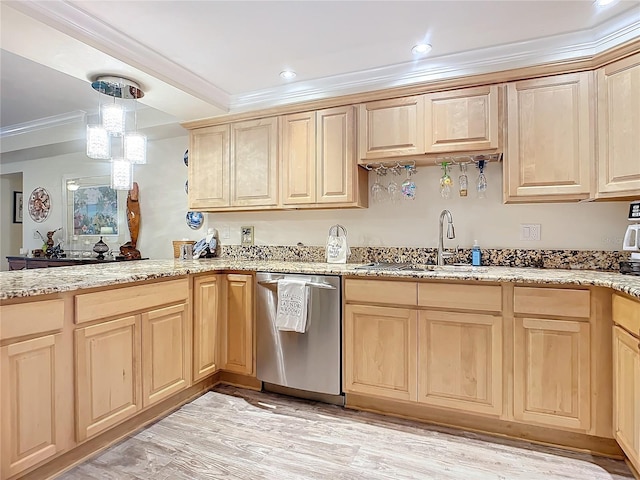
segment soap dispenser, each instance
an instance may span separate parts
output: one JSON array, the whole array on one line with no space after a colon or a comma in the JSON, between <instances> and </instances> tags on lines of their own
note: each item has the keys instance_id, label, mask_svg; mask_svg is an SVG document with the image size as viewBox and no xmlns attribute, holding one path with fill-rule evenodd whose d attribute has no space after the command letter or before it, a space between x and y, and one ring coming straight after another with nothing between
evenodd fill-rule
<instances>
[{"instance_id":1,"label":"soap dispenser","mask_svg":"<svg viewBox=\"0 0 640 480\"><path fill-rule=\"evenodd\" d=\"M475 266L480 266L481 264L481 252L480 247L477 240L474 240L474 243L472 249L472 265Z\"/></svg>"}]
</instances>

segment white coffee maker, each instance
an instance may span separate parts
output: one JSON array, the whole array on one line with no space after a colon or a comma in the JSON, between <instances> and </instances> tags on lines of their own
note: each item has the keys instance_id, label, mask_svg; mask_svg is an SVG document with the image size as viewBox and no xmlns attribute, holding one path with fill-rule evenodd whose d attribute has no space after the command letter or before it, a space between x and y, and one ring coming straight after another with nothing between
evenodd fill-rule
<instances>
[{"instance_id":1,"label":"white coffee maker","mask_svg":"<svg viewBox=\"0 0 640 480\"><path fill-rule=\"evenodd\" d=\"M620 269L621 273L626 273L636 275L640 275L640 201L635 201L630 204L628 220L635 223L628 226L623 241L623 250L632 252L631 253L630 261L620 263Z\"/></svg>"}]
</instances>

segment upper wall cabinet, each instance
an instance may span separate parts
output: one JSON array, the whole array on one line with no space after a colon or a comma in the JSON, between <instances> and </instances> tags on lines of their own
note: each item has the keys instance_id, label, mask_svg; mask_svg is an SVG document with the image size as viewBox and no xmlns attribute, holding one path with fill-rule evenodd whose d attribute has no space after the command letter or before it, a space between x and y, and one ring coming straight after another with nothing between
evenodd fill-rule
<instances>
[{"instance_id":1,"label":"upper wall cabinet","mask_svg":"<svg viewBox=\"0 0 640 480\"><path fill-rule=\"evenodd\" d=\"M363 160L368 160L420 154L424 153L424 96L413 96L372 102L359 105L359 144L358 159Z\"/></svg>"},{"instance_id":2,"label":"upper wall cabinet","mask_svg":"<svg viewBox=\"0 0 640 480\"><path fill-rule=\"evenodd\" d=\"M594 130L592 98L593 86L593 72L583 72L508 83L508 102L507 153L504 165L505 202L556 201L584 199L590 197L591 173L594 156Z\"/></svg>"},{"instance_id":3,"label":"upper wall cabinet","mask_svg":"<svg viewBox=\"0 0 640 480\"><path fill-rule=\"evenodd\" d=\"M500 86L488 86L453 90L417 96L372 102L359 105L359 158L362 163L371 160L428 154L438 154L460 152L495 151L500 148L499 99Z\"/></svg>"},{"instance_id":4,"label":"upper wall cabinet","mask_svg":"<svg viewBox=\"0 0 640 480\"><path fill-rule=\"evenodd\" d=\"M597 71L598 101L598 167L597 198L640 196L640 53L605 66Z\"/></svg>"},{"instance_id":5,"label":"upper wall cabinet","mask_svg":"<svg viewBox=\"0 0 640 480\"><path fill-rule=\"evenodd\" d=\"M438 153L497 150L499 146L499 89L497 85L473 88L461 89L435 93L425 95L425 141L426 153Z\"/></svg>"},{"instance_id":6,"label":"upper wall cabinet","mask_svg":"<svg viewBox=\"0 0 640 480\"><path fill-rule=\"evenodd\" d=\"M277 134L277 117L247 121L196 129L190 132L189 190L189 208L199 210L242 210L260 208L269 208L278 205Z\"/></svg>"},{"instance_id":7,"label":"upper wall cabinet","mask_svg":"<svg viewBox=\"0 0 640 480\"><path fill-rule=\"evenodd\" d=\"M361 207L367 205L366 198L367 182L366 171L358 167L355 158L355 122L354 107L348 106L289 115L281 117L282 175L282 204L286 206L309 207L324 207L328 205L347 207Z\"/></svg>"}]
</instances>

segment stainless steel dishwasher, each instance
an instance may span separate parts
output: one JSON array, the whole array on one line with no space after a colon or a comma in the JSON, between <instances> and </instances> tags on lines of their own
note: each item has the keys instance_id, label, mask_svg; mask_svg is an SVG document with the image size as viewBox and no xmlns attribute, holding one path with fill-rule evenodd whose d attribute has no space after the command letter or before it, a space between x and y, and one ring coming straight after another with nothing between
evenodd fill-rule
<instances>
[{"instance_id":1,"label":"stainless steel dishwasher","mask_svg":"<svg viewBox=\"0 0 640 480\"><path fill-rule=\"evenodd\" d=\"M328 276L270 273L258 272L256 276L257 378L262 381L263 389L301 397L342 404L344 398L341 394L341 284L339 276ZM304 281L309 287L308 326L306 333L299 333L278 330L275 323L278 300L277 290L278 280L286 278Z\"/></svg>"}]
</instances>

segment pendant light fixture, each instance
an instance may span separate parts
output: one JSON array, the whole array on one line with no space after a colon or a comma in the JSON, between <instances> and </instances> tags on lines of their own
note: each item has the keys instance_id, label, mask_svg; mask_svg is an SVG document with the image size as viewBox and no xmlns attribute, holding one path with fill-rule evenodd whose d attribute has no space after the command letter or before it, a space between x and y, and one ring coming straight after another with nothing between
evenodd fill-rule
<instances>
[{"instance_id":1,"label":"pendant light fixture","mask_svg":"<svg viewBox=\"0 0 640 480\"><path fill-rule=\"evenodd\" d=\"M86 153L89 158L111 161L111 188L118 190L128 190L132 188L133 182L133 164L146 164L146 136L137 131L137 100L145 95L136 83L128 79L110 76L98 76L92 83L92 88L98 92L111 98L103 100L100 94L99 113L99 124L87 125L87 146ZM127 123L127 112L132 110L133 122L133 129ZM133 103L133 109L127 109L125 105L130 99Z\"/></svg>"}]
</instances>

